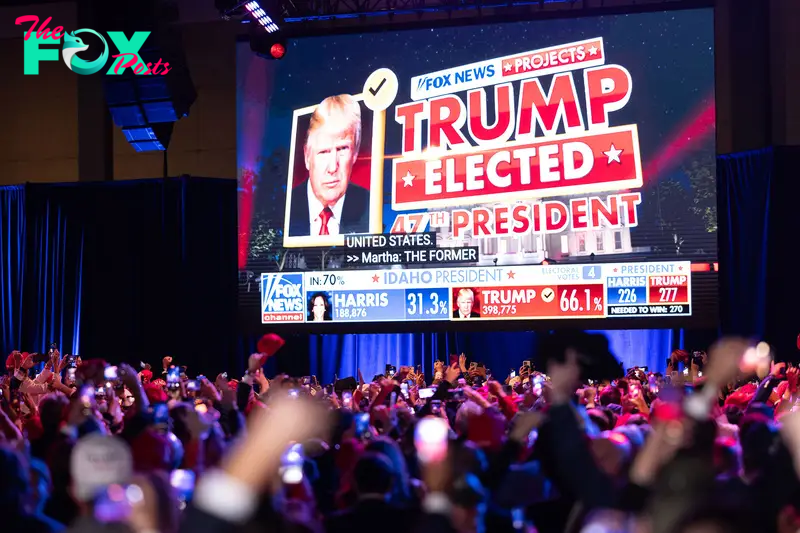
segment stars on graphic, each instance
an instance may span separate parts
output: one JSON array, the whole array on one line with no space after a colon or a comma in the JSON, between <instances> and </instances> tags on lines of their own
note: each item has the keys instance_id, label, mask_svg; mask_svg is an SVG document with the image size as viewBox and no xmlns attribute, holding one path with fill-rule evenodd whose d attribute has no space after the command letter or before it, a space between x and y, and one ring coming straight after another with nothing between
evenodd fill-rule
<instances>
[{"instance_id":1,"label":"stars on graphic","mask_svg":"<svg viewBox=\"0 0 800 533\"><path fill-rule=\"evenodd\" d=\"M504 61L503 64L503 70L504 72L508 72L512 70L512 63L509 61Z\"/></svg>"},{"instance_id":2,"label":"stars on graphic","mask_svg":"<svg viewBox=\"0 0 800 533\"><path fill-rule=\"evenodd\" d=\"M413 186L413 181L415 177L415 176L411 174L409 169L405 175L401 178L404 183L403 187L409 187Z\"/></svg>"},{"instance_id":3,"label":"stars on graphic","mask_svg":"<svg viewBox=\"0 0 800 533\"><path fill-rule=\"evenodd\" d=\"M511 279L515 279L515 272L510 270L510 271L507 272L507 278L511 280Z\"/></svg>"},{"instance_id":4,"label":"stars on graphic","mask_svg":"<svg viewBox=\"0 0 800 533\"><path fill-rule=\"evenodd\" d=\"M597 55L597 54L599 50L596 46L592 45L588 50L590 55L592 56Z\"/></svg>"},{"instance_id":5,"label":"stars on graphic","mask_svg":"<svg viewBox=\"0 0 800 533\"><path fill-rule=\"evenodd\" d=\"M615 267L613 270L614 273L617 273L619 269Z\"/></svg>"},{"instance_id":6,"label":"stars on graphic","mask_svg":"<svg viewBox=\"0 0 800 533\"><path fill-rule=\"evenodd\" d=\"M680 271L684 270L683 269L683 266L679 266L678 269Z\"/></svg>"},{"instance_id":7,"label":"stars on graphic","mask_svg":"<svg viewBox=\"0 0 800 533\"><path fill-rule=\"evenodd\" d=\"M373 275L372 278L373 283L378 283L379 281L379 277L376 273L376 275Z\"/></svg>"},{"instance_id":8,"label":"stars on graphic","mask_svg":"<svg viewBox=\"0 0 800 533\"><path fill-rule=\"evenodd\" d=\"M620 155L623 151L616 148L612 142L610 149L602 154L606 155L608 159L607 164L614 162L621 164Z\"/></svg>"}]
</instances>

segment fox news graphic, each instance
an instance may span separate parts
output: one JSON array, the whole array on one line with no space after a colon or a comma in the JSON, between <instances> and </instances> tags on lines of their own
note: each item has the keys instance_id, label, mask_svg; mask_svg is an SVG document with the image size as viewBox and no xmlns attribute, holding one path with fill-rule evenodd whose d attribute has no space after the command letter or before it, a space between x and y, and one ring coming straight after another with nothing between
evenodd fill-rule
<instances>
[{"instance_id":1,"label":"fox news graphic","mask_svg":"<svg viewBox=\"0 0 800 533\"><path fill-rule=\"evenodd\" d=\"M319 37L292 41L282 62L263 62L242 45L239 51L240 298L244 322L253 323L259 293L261 322L335 322L450 321L457 323L522 319L606 319L629 318L694 316L688 324L710 326L716 313L717 272L712 11L689 11ZM284 294L268 299L263 285L288 276L302 289L291 304Z\"/></svg>"},{"instance_id":2,"label":"fox news graphic","mask_svg":"<svg viewBox=\"0 0 800 533\"><path fill-rule=\"evenodd\" d=\"M278 322L303 322L305 318L305 298L302 274L262 274L261 281L262 323Z\"/></svg>"}]
</instances>

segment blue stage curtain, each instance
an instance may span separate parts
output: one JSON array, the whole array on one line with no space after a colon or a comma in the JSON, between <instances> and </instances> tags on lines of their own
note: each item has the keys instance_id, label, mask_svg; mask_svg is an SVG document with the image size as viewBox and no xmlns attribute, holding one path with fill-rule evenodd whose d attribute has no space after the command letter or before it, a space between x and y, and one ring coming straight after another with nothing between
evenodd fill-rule
<instances>
[{"instance_id":1,"label":"blue stage curtain","mask_svg":"<svg viewBox=\"0 0 800 533\"><path fill-rule=\"evenodd\" d=\"M27 233L28 251L26 262L25 313L27 345L22 347L31 351L43 351L53 342L57 343L62 353L80 354L81 307L83 282L84 229L77 216L69 215L57 204L34 192L28 195Z\"/></svg>"},{"instance_id":2,"label":"blue stage curtain","mask_svg":"<svg viewBox=\"0 0 800 533\"><path fill-rule=\"evenodd\" d=\"M352 376L356 377L359 369L365 380L370 381L376 374L385 374L385 364L414 366L421 365L426 375L432 375L436 355L450 351L456 353L455 348L450 350L447 334L427 333L405 333L401 334L341 334L309 335L310 373L315 375L324 383L332 383L336 376L340 378Z\"/></svg>"},{"instance_id":3,"label":"blue stage curtain","mask_svg":"<svg viewBox=\"0 0 800 533\"><path fill-rule=\"evenodd\" d=\"M16 349L32 352L46 350L51 342L56 342L63 353L79 353L81 312L84 234L79 218L67 216L60 206L51 202L31 186L0 187L0 248L2 255L0 262L0 313L2 317L0 331L0 349L4 354Z\"/></svg>"},{"instance_id":4,"label":"blue stage curtain","mask_svg":"<svg viewBox=\"0 0 800 533\"><path fill-rule=\"evenodd\" d=\"M770 224L770 206L773 193L774 152L772 148L727 155L717 157L720 279L721 325L722 332L761 337L765 334L766 324L768 252ZM796 213L785 213L786 216L796 217Z\"/></svg>"},{"instance_id":5,"label":"blue stage curtain","mask_svg":"<svg viewBox=\"0 0 800 533\"><path fill-rule=\"evenodd\" d=\"M24 266L26 254L25 249L26 242L25 237L26 226L25 221L25 193L24 186L0 187L0 349L3 355L22 346L22 316L25 270Z\"/></svg>"},{"instance_id":6,"label":"blue stage curtain","mask_svg":"<svg viewBox=\"0 0 800 533\"><path fill-rule=\"evenodd\" d=\"M235 357L236 295L236 180L194 178L189 176L172 179L152 179L129 181L28 186L35 191L41 206L49 206L51 228L59 216L79 217L86 231L83 264L82 302L81 347L83 357L100 357L112 362L150 362L156 374L160 373L162 356L172 356L174 365L188 365L190 374L204 373L212 378Z\"/></svg>"},{"instance_id":7,"label":"blue stage curtain","mask_svg":"<svg viewBox=\"0 0 800 533\"><path fill-rule=\"evenodd\" d=\"M626 369L635 366L646 366L649 370L663 373L666 369L666 360L674 348L684 348L684 346L674 346L674 331L669 329L643 329L639 330L614 330L592 331L592 333L601 333L606 335L609 340L609 347Z\"/></svg>"},{"instance_id":8,"label":"blue stage curtain","mask_svg":"<svg viewBox=\"0 0 800 533\"><path fill-rule=\"evenodd\" d=\"M51 342L57 342L63 353L77 353L86 358L100 357L113 362L149 362L158 373L162 356L173 355L175 364L190 366L190 374L205 373L210 376L239 362L235 352L236 319L236 180L183 178L94 183L40 184L0 188L0 329L3 354L15 349L43 352Z\"/></svg>"},{"instance_id":9,"label":"blue stage curtain","mask_svg":"<svg viewBox=\"0 0 800 533\"><path fill-rule=\"evenodd\" d=\"M336 375L340 378L356 376L359 368L367 381L375 375L383 373L386 364L401 365L422 365L426 376L431 377L435 359L446 361L449 354L465 353L470 361L482 361L497 378L506 376L511 369L518 369L523 360L531 360L536 364L536 332L521 331L517 332L434 333L311 335L309 342L310 373L317 376L324 383L332 382ZM655 371L665 371L666 360L673 348L673 330L609 330L595 332L605 334L609 339L610 347L626 368L633 366L646 366ZM291 357L282 353L278 361ZM291 350L292 355L298 355L298 350Z\"/></svg>"}]
</instances>

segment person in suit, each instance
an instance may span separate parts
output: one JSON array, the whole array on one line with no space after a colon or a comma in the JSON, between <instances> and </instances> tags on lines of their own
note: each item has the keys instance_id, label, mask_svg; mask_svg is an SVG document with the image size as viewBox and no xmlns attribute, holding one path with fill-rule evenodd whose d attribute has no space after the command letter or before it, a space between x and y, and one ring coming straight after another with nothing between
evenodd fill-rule
<instances>
[{"instance_id":1,"label":"person in suit","mask_svg":"<svg viewBox=\"0 0 800 533\"><path fill-rule=\"evenodd\" d=\"M369 231L369 191L350 182L351 173L359 153L361 141L361 105L349 94L327 97L317 107L311 117L304 147L304 160L308 175L308 181L292 189L288 236L322 236L352 233L365 233Z\"/></svg>"},{"instance_id":2,"label":"person in suit","mask_svg":"<svg viewBox=\"0 0 800 533\"><path fill-rule=\"evenodd\" d=\"M475 318L479 318L480 316L479 312L473 310L473 306L475 301L475 298L473 290L468 288L463 288L458 291L456 300L457 308L453 313L453 318L462 319Z\"/></svg>"}]
</instances>

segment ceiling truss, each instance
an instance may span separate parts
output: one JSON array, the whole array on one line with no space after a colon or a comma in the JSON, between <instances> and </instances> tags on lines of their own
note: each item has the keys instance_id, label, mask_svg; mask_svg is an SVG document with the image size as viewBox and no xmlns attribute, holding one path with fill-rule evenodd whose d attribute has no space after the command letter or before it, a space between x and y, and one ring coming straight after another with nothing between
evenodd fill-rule
<instances>
[{"instance_id":1,"label":"ceiling truss","mask_svg":"<svg viewBox=\"0 0 800 533\"><path fill-rule=\"evenodd\" d=\"M514 17L525 16L529 18L544 17L560 17L584 14L596 14L645 10L674 9L709 5L709 1L691 0L479 0L281 0L284 20L291 25L299 23L335 23L327 25L342 28L357 26L448 20L464 21L464 19Z\"/></svg>"}]
</instances>

